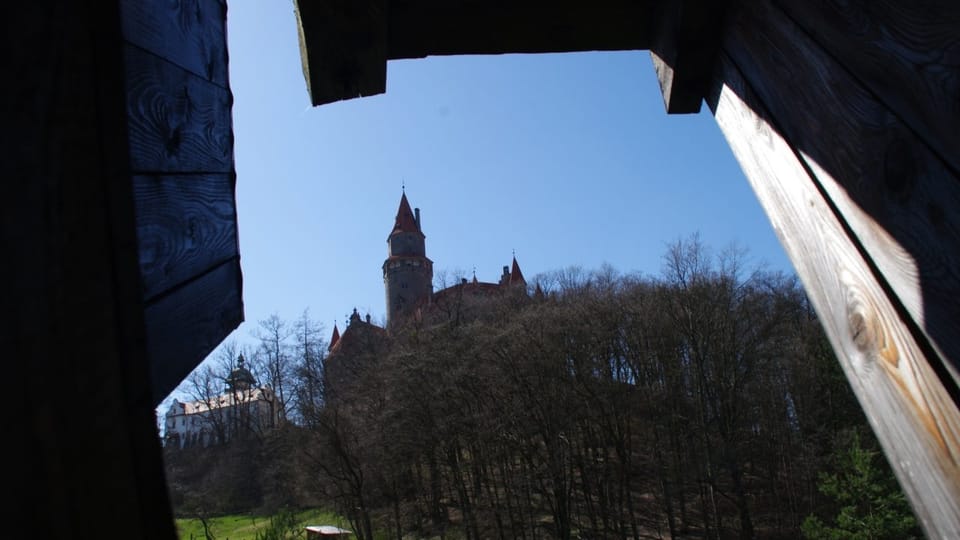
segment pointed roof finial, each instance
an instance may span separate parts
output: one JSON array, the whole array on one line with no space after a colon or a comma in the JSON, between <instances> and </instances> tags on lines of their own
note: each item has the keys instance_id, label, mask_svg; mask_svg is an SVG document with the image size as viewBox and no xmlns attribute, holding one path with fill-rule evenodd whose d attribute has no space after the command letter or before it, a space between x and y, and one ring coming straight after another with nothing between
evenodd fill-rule
<instances>
[{"instance_id":1,"label":"pointed roof finial","mask_svg":"<svg viewBox=\"0 0 960 540\"><path fill-rule=\"evenodd\" d=\"M406 193L405 192L405 180L403 179L401 180L402 186L402 192Z\"/></svg>"}]
</instances>

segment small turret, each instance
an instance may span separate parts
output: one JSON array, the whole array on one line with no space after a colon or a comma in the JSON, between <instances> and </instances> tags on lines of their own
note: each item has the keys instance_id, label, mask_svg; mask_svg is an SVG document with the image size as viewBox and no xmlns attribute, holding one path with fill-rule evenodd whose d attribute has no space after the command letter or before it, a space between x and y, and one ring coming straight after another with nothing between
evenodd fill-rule
<instances>
[{"instance_id":1,"label":"small turret","mask_svg":"<svg viewBox=\"0 0 960 540\"><path fill-rule=\"evenodd\" d=\"M539 299L537 300L542 300L546 297L541 287L539 282L535 285L534 298Z\"/></svg>"}]
</instances>

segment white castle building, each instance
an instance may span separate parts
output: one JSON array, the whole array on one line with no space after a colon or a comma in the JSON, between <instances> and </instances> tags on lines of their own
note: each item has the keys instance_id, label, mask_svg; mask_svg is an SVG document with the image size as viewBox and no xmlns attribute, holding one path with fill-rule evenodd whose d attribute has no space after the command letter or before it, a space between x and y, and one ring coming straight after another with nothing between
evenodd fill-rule
<instances>
[{"instance_id":1,"label":"white castle building","mask_svg":"<svg viewBox=\"0 0 960 540\"><path fill-rule=\"evenodd\" d=\"M208 398L190 402L184 402L174 399L165 415L164 432L164 445L169 447L184 448L196 446L204 447L215 444L221 444L235 438L264 432L274 428L279 424L279 412L273 391L269 388L255 386L256 382L249 370L244 367L244 358L240 354L237 368L233 370L228 378L225 393Z\"/></svg>"}]
</instances>

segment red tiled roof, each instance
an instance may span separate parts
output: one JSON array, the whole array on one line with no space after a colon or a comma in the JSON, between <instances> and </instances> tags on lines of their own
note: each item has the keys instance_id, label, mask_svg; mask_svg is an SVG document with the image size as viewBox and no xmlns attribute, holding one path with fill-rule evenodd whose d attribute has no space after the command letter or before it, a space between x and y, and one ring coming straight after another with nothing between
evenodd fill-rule
<instances>
[{"instance_id":1,"label":"red tiled roof","mask_svg":"<svg viewBox=\"0 0 960 540\"><path fill-rule=\"evenodd\" d=\"M524 284L526 283L519 266L517 261L514 256L512 263L512 267L510 273L509 284Z\"/></svg>"},{"instance_id":2,"label":"red tiled roof","mask_svg":"<svg viewBox=\"0 0 960 540\"><path fill-rule=\"evenodd\" d=\"M474 281L470 282L457 284L435 292L432 297L434 302L442 302L446 297L455 295L461 293L478 295L479 294L492 294L501 290L501 286L496 283Z\"/></svg>"},{"instance_id":3,"label":"red tiled roof","mask_svg":"<svg viewBox=\"0 0 960 540\"><path fill-rule=\"evenodd\" d=\"M330 348L330 356L334 355L344 348L349 349L353 346L356 346L356 342L363 339L357 335L362 334L372 335L378 338L386 337L386 331L382 328L374 324L363 321L358 319L351 322L334 344Z\"/></svg>"},{"instance_id":4,"label":"red tiled roof","mask_svg":"<svg viewBox=\"0 0 960 540\"><path fill-rule=\"evenodd\" d=\"M391 233L392 234L399 232L420 232L413 212L404 193L402 196L396 217L395 224Z\"/></svg>"}]
</instances>

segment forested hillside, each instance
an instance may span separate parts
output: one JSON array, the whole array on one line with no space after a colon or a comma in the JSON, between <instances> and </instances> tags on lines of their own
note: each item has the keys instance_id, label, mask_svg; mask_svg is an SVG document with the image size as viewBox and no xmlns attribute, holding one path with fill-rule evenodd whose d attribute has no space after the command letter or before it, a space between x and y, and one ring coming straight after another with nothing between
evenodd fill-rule
<instances>
[{"instance_id":1,"label":"forested hillside","mask_svg":"<svg viewBox=\"0 0 960 540\"><path fill-rule=\"evenodd\" d=\"M542 295L530 291L491 297L450 297L391 335L388 341L337 359L336 386L323 376L325 344L306 313L292 325L275 317L262 323L261 344L248 351L263 383L283 388L286 427L220 448L168 452L168 477L180 515L322 504L349 518L358 537L372 538L377 530L392 537L537 538L796 538L802 533L822 537L851 526L873 538L904 538L920 535L801 287L793 277L747 265L744 254L731 249L714 256L694 238L669 248L660 276L622 275L610 268L589 272L572 269L538 276ZM192 377L198 393L218 378L215 368ZM224 354L223 369L228 372L236 346Z\"/></svg>"}]
</instances>

